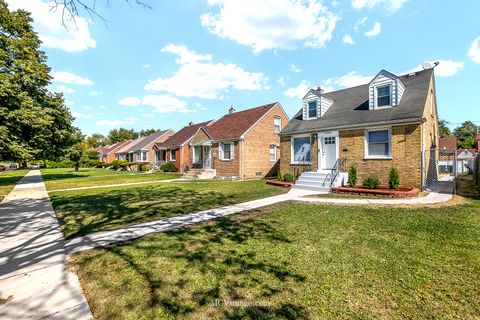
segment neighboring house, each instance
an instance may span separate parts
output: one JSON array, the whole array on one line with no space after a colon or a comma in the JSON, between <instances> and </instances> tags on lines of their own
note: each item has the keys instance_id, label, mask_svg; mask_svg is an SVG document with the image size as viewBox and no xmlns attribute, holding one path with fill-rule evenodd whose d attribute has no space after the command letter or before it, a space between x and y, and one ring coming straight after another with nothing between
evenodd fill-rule
<instances>
[{"instance_id":1,"label":"neighboring house","mask_svg":"<svg viewBox=\"0 0 480 320\"><path fill-rule=\"evenodd\" d=\"M476 150L479 154L480 152L480 133L477 133L476 136Z\"/></svg>"},{"instance_id":2,"label":"neighboring house","mask_svg":"<svg viewBox=\"0 0 480 320\"><path fill-rule=\"evenodd\" d=\"M444 174L446 173L451 174L455 174L455 157L457 150L457 138L453 136L449 137L439 138L439 169L440 173Z\"/></svg>"},{"instance_id":3,"label":"neighboring house","mask_svg":"<svg viewBox=\"0 0 480 320\"><path fill-rule=\"evenodd\" d=\"M126 145L131 142L131 140L127 140L125 141L117 142L117 143L110 145L105 146L98 149L98 157L101 162L108 163L114 160L115 160L115 153Z\"/></svg>"},{"instance_id":4,"label":"neighboring house","mask_svg":"<svg viewBox=\"0 0 480 320\"><path fill-rule=\"evenodd\" d=\"M458 150L457 155L457 167L458 173L469 173L473 171L476 155L476 150L472 149L472 150L465 149L463 150Z\"/></svg>"},{"instance_id":5,"label":"neighboring house","mask_svg":"<svg viewBox=\"0 0 480 320\"><path fill-rule=\"evenodd\" d=\"M319 88L310 90L303 99L303 107L281 132L281 169L283 173L294 172L300 168L311 171L309 180L301 179L305 184L298 185L315 188L330 187L328 179L340 172L338 180L332 182L334 186L346 182L346 174L351 165L356 165L359 185L368 177L375 177L384 185L388 184L389 171L394 166L399 172L401 186L410 187L422 187L426 175L436 175L438 168L437 153L433 150L438 147L438 124L434 72L432 68L406 75L398 76L382 69L368 84L326 93ZM323 180L328 182L319 187L318 182Z\"/></svg>"},{"instance_id":6,"label":"neighboring house","mask_svg":"<svg viewBox=\"0 0 480 320\"><path fill-rule=\"evenodd\" d=\"M156 143L154 148L156 154L157 164L161 164L167 162L174 162L177 170L178 171L182 172L186 166L190 167L191 163L189 162L191 149L188 144L200 127L210 124L212 120L196 124L191 122L180 130L161 143Z\"/></svg>"},{"instance_id":7,"label":"neighboring house","mask_svg":"<svg viewBox=\"0 0 480 320\"><path fill-rule=\"evenodd\" d=\"M279 133L289 120L280 103L277 102L238 112L232 107L226 115L209 125L201 127L190 142L193 151L190 158L193 168L203 170L209 170L212 176L230 177L243 179L269 176L276 173L279 156L280 137Z\"/></svg>"},{"instance_id":8,"label":"neighboring house","mask_svg":"<svg viewBox=\"0 0 480 320\"><path fill-rule=\"evenodd\" d=\"M166 140L171 137L175 133L171 129L167 129L169 130L158 131L150 135L138 138L134 140L127 144L116 152L116 158L133 162L144 162L157 163L155 144L164 142Z\"/></svg>"},{"instance_id":9,"label":"neighboring house","mask_svg":"<svg viewBox=\"0 0 480 320\"><path fill-rule=\"evenodd\" d=\"M444 137L439 138L439 149L442 150L456 151L457 149L457 138L454 136L450 136L452 137Z\"/></svg>"}]
</instances>

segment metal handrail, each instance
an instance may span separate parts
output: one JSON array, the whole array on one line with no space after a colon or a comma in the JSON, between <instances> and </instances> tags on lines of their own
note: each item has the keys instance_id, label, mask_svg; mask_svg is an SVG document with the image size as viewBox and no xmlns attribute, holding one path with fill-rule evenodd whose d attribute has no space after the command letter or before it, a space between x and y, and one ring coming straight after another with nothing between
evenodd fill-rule
<instances>
[{"instance_id":1,"label":"metal handrail","mask_svg":"<svg viewBox=\"0 0 480 320\"><path fill-rule=\"evenodd\" d=\"M340 171L340 168L344 166L346 162L346 158L338 158L335 163L333 167L330 171L331 172L327 174L323 182L324 187L329 176L331 176L330 187L332 186L334 182Z\"/></svg>"}]
</instances>

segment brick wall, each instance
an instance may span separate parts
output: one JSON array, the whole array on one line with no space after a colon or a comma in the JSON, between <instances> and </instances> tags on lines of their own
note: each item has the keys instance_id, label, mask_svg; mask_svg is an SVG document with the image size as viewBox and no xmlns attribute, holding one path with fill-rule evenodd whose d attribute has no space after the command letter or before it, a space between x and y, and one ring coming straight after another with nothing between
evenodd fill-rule
<instances>
[{"instance_id":1,"label":"brick wall","mask_svg":"<svg viewBox=\"0 0 480 320\"><path fill-rule=\"evenodd\" d=\"M281 129L288 123L288 118L281 108L276 106L268 113L245 135L244 146L244 178L255 178L257 172L261 172L261 177L275 175L277 170L276 167L278 159L280 159L280 138L278 134L274 132L274 117L281 117ZM274 145L277 146L277 161L270 161L269 155L270 145Z\"/></svg>"},{"instance_id":2,"label":"brick wall","mask_svg":"<svg viewBox=\"0 0 480 320\"><path fill-rule=\"evenodd\" d=\"M288 136L281 137L280 150L280 166L282 174L289 173L294 173L294 169L298 168L299 165L291 164L291 138L292 137ZM311 134L311 158L312 162L310 167L312 171L317 171L318 167L318 151L317 134Z\"/></svg>"},{"instance_id":3,"label":"brick wall","mask_svg":"<svg viewBox=\"0 0 480 320\"><path fill-rule=\"evenodd\" d=\"M340 131L339 136L339 148L340 158L347 158L347 168L349 169L353 163L357 166L357 170L358 184L362 184L363 180L369 177L374 177L380 180L381 185L388 185L389 174L390 168L395 167L399 172L401 186L410 187L421 187L421 124L403 125L395 126L391 127L392 159L365 159L365 129Z\"/></svg>"},{"instance_id":4,"label":"brick wall","mask_svg":"<svg viewBox=\"0 0 480 320\"><path fill-rule=\"evenodd\" d=\"M216 175L224 177L240 177L240 144L237 140L234 144L234 159L230 160L220 160L219 158L218 149L219 151L218 143L214 143L212 146L212 159L213 169L216 169Z\"/></svg>"}]
</instances>

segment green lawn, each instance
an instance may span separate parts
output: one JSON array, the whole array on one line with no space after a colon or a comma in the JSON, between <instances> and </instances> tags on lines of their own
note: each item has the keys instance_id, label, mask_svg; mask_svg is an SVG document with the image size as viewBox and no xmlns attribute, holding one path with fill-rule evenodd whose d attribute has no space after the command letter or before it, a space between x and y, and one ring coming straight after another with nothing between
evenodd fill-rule
<instances>
[{"instance_id":1,"label":"green lawn","mask_svg":"<svg viewBox=\"0 0 480 320\"><path fill-rule=\"evenodd\" d=\"M5 196L9 194L16 184L29 170L25 169L20 169L18 170L12 170L1 172L0 173L0 203L5 197Z\"/></svg>"},{"instance_id":2,"label":"green lawn","mask_svg":"<svg viewBox=\"0 0 480 320\"><path fill-rule=\"evenodd\" d=\"M480 313L480 200L472 200L458 207L442 207L425 209L346 207L287 203L194 226L147 237L128 243L74 255L73 261L95 318L164 319L169 318L214 319L475 319ZM247 305L242 307L225 307L225 300ZM222 299L218 306L212 306L216 299Z\"/></svg>"},{"instance_id":3,"label":"green lawn","mask_svg":"<svg viewBox=\"0 0 480 320\"><path fill-rule=\"evenodd\" d=\"M81 190L77 190L61 192L50 192L50 196L63 232L66 237L72 237L102 230L107 230L122 226L154 220L166 217L185 214L201 210L233 204L253 199L260 198L284 192L282 189L266 184L264 180L233 182L213 180L214 181L168 183Z\"/></svg>"},{"instance_id":4,"label":"green lawn","mask_svg":"<svg viewBox=\"0 0 480 320\"><path fill-rule=\"evenodd\" d=\"M180 178L180 174L149 174L125 171L116 171L104 169L90 168L81 168L79 172L75 172L73 168L61 168L59 169L42 169L41 172L47 188L47 190L53 190L101 185L122 184L122 183L139 182Z\"/></svg>"}]
</instances>

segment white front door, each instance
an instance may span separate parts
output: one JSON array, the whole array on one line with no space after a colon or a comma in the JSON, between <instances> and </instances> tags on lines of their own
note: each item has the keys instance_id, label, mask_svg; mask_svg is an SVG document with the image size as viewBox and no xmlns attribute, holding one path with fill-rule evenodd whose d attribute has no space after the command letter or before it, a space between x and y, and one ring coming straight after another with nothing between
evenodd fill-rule
<instances>
[{"instance_id":1,"label":"white front door","mask_svg":"<svg viewBox=\"0 0 480 320\"><path fill-rule=\"evenodd\" d=\"M331 133L327 134L318 134L319 146L319 171L327 171L333 169L338 157L338 133Z\"/></svg>"},{"instance_id":2,"label":"white front door","mask_svg":"<svg viewBox=\"0 0 480 320\"><path fill-rule=\"evenodd\" d=\"M204 146L204 169L211 169L211 147L209 146Z\"/></svg>"}]
</instances>

